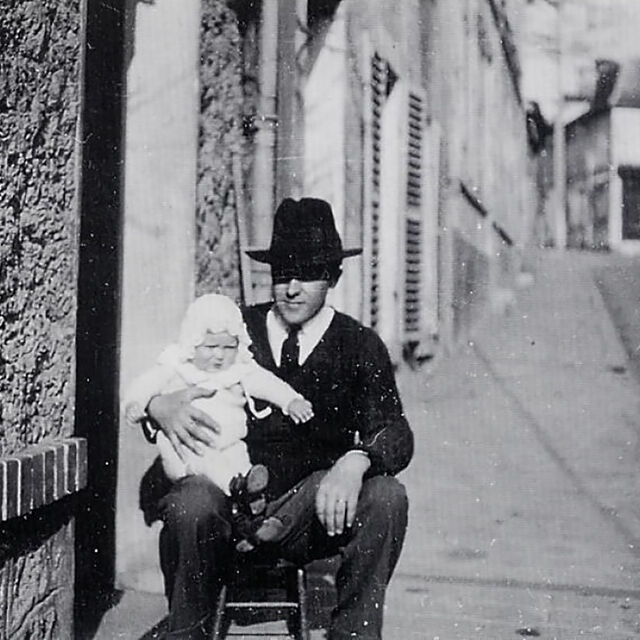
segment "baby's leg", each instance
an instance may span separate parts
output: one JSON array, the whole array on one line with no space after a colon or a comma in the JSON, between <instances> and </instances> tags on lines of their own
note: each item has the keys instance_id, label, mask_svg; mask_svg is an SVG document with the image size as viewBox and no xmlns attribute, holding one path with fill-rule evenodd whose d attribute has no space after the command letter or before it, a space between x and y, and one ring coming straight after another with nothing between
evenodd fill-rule
<instances>
[{"instance_id":1,"label":"baby's leg","mask_svg":"<svg viewBox=\"0 0 640 640\"><path fill-rule=\"evenodd\" d=\"M220 488L226 495L230 495L229 487L232 479L240 473L238 465L225 454L226 450L220 450L208 447L202 455L198 455L194 454L189 457L188 465L188 469L191 474L205 476Z\"/></svg>"},{"instance_id":2,"label":"baby's leg","mask_svg":"<svg viewBox=\"0 0 640 640\"><path fill-rule=\"evenodd\" d=\"M234 476L239 475L245 476L251 470L252 466L249 456L246 443L242 440L237 440L237 441L221 450L221 452L227 460L229 467L234 470Z\"/></svg>"}]
</instances>

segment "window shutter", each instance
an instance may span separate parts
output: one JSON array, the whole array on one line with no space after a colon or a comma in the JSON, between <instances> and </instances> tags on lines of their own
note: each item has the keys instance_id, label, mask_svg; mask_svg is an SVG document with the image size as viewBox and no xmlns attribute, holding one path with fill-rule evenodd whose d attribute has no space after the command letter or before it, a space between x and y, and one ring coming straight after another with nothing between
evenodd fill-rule
<instances>
[{"instance_id":1,"label":"window shutter","mask_svg":"<svg viewBox=\"0 0 640 640\"><path fill-rule=\"evenodd\" d=\"M418 337L422 328L421 316L422 312L423 232L422 212L423 196L423 154L425 115L424 97L416 92L410 91L408 95L407 108L406 174L404 237L403 304L403 327L405 340L410 340Z\"/></svg>"},{"instance_id":2,"label":"window shutter","mask_svg":"<svg viewBox=\"0 0 640 640\"><path fill-rule=\"evenodd\" d=\"M401 356L403 342L419 342L431 320L427 303L435 306L436 300L425 300L432 288L429 283L436 278L429 257L436 254L435 247L428 257L425 248L425 240L437 243L437 232L432 227L437 221L425 218L426 213L436 215L437 207L433 208L431 188L427 180L431 178L430 164L425 154L428 142L426 95L420 86L409 86L398 77L388 62L378 54L372 53L368 58L370 76L366 85L367 95L365 115L364 194L365 212L363 230L365 253L364 290L364 318L386 343L392 358L398 360Z\"/></svg>"},{"instance_id":3,"label":"window shutter","mask_svg":"<svg viewBox=\"0 0 640 640\"><path fill-rule=\"evenodd\" d=\"M381 166L381 121L384 98L384 72L385 64L378 54L373 54L371 62L371 181L370 187L371 195L370 240L370 269L369 300L370 326L375 329L378 323L379 297L379 253L380 231L380 188Z\"/></svg>"},{"instance_id":4,"label":"window shutter","mask_svg":"<svg viewBox=\"0 0 640 640\"><path fill-rule=\"evenodd\" d=\"M370 168L368 189L370 210L369 225L366 235L369 239L369 251L368 312L368 320L371 327L377 329L379 322L380 298L380 215L382 136L382 116L385 103L397 80L396 75L386 60L376 52L371 56L370 79L370 153L369 164Z\"/></svg>"}]
</instances>

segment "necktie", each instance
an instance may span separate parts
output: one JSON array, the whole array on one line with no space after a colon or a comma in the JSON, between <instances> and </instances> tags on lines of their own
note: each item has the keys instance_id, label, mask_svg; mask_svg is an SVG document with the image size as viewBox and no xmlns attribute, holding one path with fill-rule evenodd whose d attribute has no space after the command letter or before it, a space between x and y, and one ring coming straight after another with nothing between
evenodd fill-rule
<instances>
[{"instance_id":1,"label":"necktie","mask_svg":"<svg viewBox=\"0 0 640 640\"><path fill-rule=\"evenodd\" d=\"M288 374L296 370L299 365L299 351L298 334L300 330L300 325L291 325L288 330L288 335L282 345L280 364L280 369L283 374Z\"/></svg>"}]
</instances>

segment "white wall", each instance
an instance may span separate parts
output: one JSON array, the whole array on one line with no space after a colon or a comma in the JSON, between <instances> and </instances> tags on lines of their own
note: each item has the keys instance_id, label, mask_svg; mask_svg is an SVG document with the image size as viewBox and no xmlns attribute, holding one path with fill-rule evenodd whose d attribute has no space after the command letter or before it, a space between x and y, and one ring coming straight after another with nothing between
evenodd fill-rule
<instances>
[{"instance_id":1,"label":"white wall","mask_svg":"<svg viewBox=\"0 0 640 640\"><path fill-rule=\"evenodd\" d=\"M337 228L344 243L345 233L345 200L346 196L345 177L346 173L345 164L346 85L347 81L346 56L346 25L343 7L337 11L318 56L306 82L304 93L304 175L303 196L322 198L331 204ZM348 270L355 267L355 258L349 258L343 262L344 275L335 290L330 293L329 302L340 310L355 315L359 312L353 305L358 301L359 296L347 291Z\"/></svg>"},{"instance_id":2,"label":"white wall","mask_svg":"<svg viewBox=\"0 0 640 640\"><path fill-rule=\"evenodd\" d=\"M407 98L406 84L398 80L384 106L381 128L381 157L378 271L378 324L377 331L389 350L393 362L399 362L401 357L402 317L401 283L404 275L403 271L404 263L401 256L402 232L405 219L406 160L403 153L407 138L406 126Z\"/></svg>"},{"instance_id":3,"label":"white wall","mask_svg":"<svg viewBox=\"0 0 640 640\"><path fill-rule=\"evenodd\" d=\"M121 392L125 390L132 378L152 363L164 345L174 339L182 313L193 294L194 270L194 221L199 97L198 82L198 57L200 14L200 0L156 0L153 4L135 3L135 15L127 16L135 28L127 80L125 161L123 275L121 330ZM160 591L162 584L158 567L157 528L146 528L138 505L138 489L141 476L155 455L154 447L144 441L141 433L122 424L120 434L117 515L116 524L116 567L118 587Z\"/></svg>"},{"instance_id":4,"label":"white wall","mask_svg":"<svg viewBox=\"0 0 640 640\"><path fill-rule=\"evenodd\" d=\"M633 165L640 166L640 109L624 108L618 108L612 109L611 119L612 163L614 166L625 165Z\"/></svg>"}]
</instances>

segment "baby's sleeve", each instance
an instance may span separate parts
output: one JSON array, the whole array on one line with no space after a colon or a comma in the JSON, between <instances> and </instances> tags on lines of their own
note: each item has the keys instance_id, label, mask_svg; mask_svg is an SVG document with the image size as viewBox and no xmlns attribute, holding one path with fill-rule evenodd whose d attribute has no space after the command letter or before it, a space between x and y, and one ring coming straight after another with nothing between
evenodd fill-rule
<instances>
[{"instance_id":1,"label":"baby's sleeve","mask_svg":"<svg viewBox=\"0 0 640 640\"><path fill-rule=\"evenodd\" d=\"M136 378L134 380L129 387L125 396L122 405L126 420L131 425L136 425L142 418L146 417L146 408L149 402L153 397L166 391L171 381L175 376L174 372L168 367L164 365L156 365Z\"/></svg>"},{"instance_id":2,"label":"baby's sleeve","mask_svg":"<svg viewBox=\"0 0 640 640\"><path fill-rule=\"evenodd\" d=\"M254 362L247 369L241 380L242 385L250 396L267 401L281 408L285 415L290 402L297 398L302 398L303 396L297 392L287 383L268 370Z\"/></svg>"}]
</instances>

